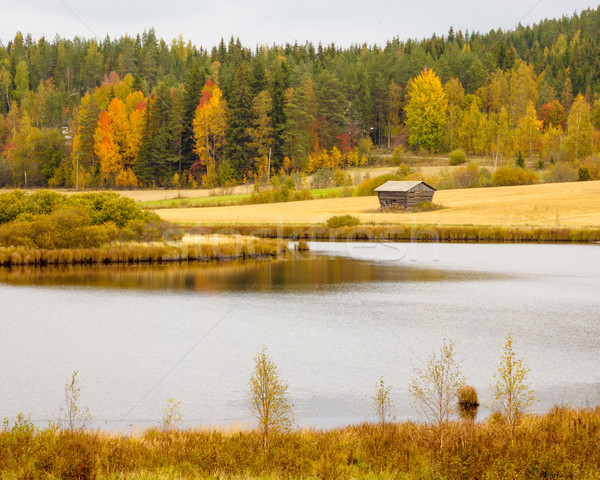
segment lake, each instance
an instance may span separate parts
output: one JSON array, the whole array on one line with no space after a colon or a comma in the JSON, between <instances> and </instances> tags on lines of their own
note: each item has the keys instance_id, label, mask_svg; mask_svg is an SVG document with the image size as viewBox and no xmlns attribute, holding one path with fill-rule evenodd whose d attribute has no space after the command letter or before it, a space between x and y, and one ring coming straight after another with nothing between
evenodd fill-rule
<instances>
[{"instance_id":1,"label":"lake","mask_svg":"<svg viewBox=\"0 0 600 480\"><path fill-rule=\"evenodd\" d=\"M477 388L482 404L489 400L489 387L507 335L513 334L516 353L524 358L537 399L537 411L545 411L558 402L581 406L599 403L600 370L600 245L338 243L310 243L312 253L294 261L244 263L219 265L87 267L0 269L0 319L2 330L0 416L12 418L22 411L38 424L59 419L65 384L73 371L78 370L82 388L81 401L93 414L93 425L106 430L157 425L169 397L181 401L186 425L219 425L251 422L246 398L254 357L263 344L287 381L298 424L328 427L369 420L375 384L381 376L391 386L398 419L420 419L407 389L414 369L440 348L444 338L453 339L468 382ZM479 410L479 419L487 414L485 407Z\"/></svg>"}]
</instances>

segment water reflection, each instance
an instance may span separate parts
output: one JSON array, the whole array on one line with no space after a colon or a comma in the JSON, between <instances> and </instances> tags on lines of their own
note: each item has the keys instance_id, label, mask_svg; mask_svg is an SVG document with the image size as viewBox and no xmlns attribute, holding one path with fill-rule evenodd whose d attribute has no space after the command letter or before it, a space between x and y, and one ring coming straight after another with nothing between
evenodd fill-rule
<instances>
[{"instance_id":1,"label":"water reflection","mask_svg":"<svg viewBox=\"0 0 600 480\"><path fill-rule=\"evenodd\" d=\"M469 383L476 387L482 405L489 402L489 388L507 333L513 333L518 354L525 358L541 411L560 401L581 405L594 401L600 376L597 359L600 348L600 324L598 317L600 282L600 249L593 246L521 245L440 245L438 256L432 255L428 244L401 258L387 259L391 250L348 244L310 245L322 253L312 258L291 261L193 265L34 268L0 269L0 325L4 341L0 350L4 390L0 410L11 419L19 412L29 413L41 424L57 416L66 379L78 368L85 388L83 404L90 406L96 427L108 428L104 422L148 424L157 422L168 397L183 401L185 416L192 425L251 421L246 402L246 387L256 352L266 345L289 384L299 423L326 426L357 422L368 418L375 382L382 376L392 385L399 419L416 418L408 389L413 367L439 349L443 337L454 339ZM488 415L482 406L477 418Z\"/></svg>"},{"instance_id":2,"label":"water reflection","mask_svg":"<svg viewBox=\"0 0 600 480\"><path fill-rule=\"evenodd\" d=\"M297 291L318 289L324 286L333 287L356 283L469 281L490 278L490 273L464 272L384 264L370 261L339 257L313 256L309 258L271 262L245 262L210 264L146 266L135 265L127 266L78 266L20 267L0 269L0 283L25 286L69 286L120 289L219 292L226 291L243 291L252 286L254 291Z\"/></svg>"}]
</instances>

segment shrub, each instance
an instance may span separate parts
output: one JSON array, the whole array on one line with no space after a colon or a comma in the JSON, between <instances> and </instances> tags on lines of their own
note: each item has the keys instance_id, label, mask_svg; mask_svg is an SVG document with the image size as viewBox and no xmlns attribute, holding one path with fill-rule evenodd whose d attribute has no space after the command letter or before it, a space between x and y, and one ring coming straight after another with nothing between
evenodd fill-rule
<instances>
[{"instance_id":1,"label":"shrub","mask_svg":"<svg viewBox=\"0 0 600 480\"><path fill-rule=\"evenodd\" d=\"M422 202L417 204L410 208L411 211L416 212L422 212L439 210L444 208L442 205L434 203L428 201L426 202Z\"/></svg>"},{"instance_id":2,"label":"shrub","mask_svg":"<svg viewBox=\"0 0 600 480\"><path fill-rule=\"evenodd\" d=\"M590 180L600 180L600 157L593 156L587 159L580 165L584 168L587 168L590 176Z\"/></svg>"},{"instance_id":3,"label":"shrub","mask_svg":"<svg viewBox=\"0 0 600 480\"><path fill-rule=\"evenodd\" d=\"M517 167L505 166L497 169L492 176L492 186L526 185L539 183L539 176L536 172Z\"/></svg>"},{"instance_id":4,"label":"shrub","mask_svg":"<svg viewBox=\"0 0 600 480\"><path fill-rule=\"evenodd\" d=\"M464 384L459 389L457 394L459 411L461 418L470 420L474 420L477 414L477 410L479 406L478 397L476 389L472 386Z\"/></svg>"},{"instance_id":5,"label":"shrub","mask_svg":"<svg viewBox=\"0 0 600 480\"><path fill-rule=\"evenodd\" d=\"M294 248L296 251L303 252L309 251L309 247L307 242L303 239L301 239L295 244Z\"/></svg>"},{"instance_id":6,"label":"shrub","mask_svg":"<svg viewBox=\"0 0 600 480\"><path fill-rule=\"evenodd\" d=\"M405 164L401 164L398 168L395 173L401 177L405 178L415 173L413 169L409 166Z\"/></svg>"},{"instance_id":7,"label":"shrub","mask_svg":"<svg viewBox=\"0 0 600 480\"><path fill-rule=\"evenodd\" d=\"M521 152L519 150L517 159L514 165L520 168L525 168L525 161L523 156Z\"/></svg>"},{"instance_id":8,"label":"shrub","mask_svg":"<svg viewBox=\"0 0 600 480\"><path fill-rule=\"evenodd\" d=\"M450 173L446 169L443 173L441 180L437 183L437 188L440 189L471 188L489 185L490 172L486 169L480 169L476 163L472 162L467 165L457 169Z\"/></svg>"},{"instance_id":9,"label":"shrub","mask_svg":"<svg viewBox=\"0 0 600 480\"><path fill-rule=\"evenodd\" d=\"M548 183L573 182L578 180L578 176L577 170L573 166L563 162L556 164L549 169L546 173L544 177L545 182Z\"/></svg>"},{"instance_id":10,"label":"shrub","mask_svg":"<svg viewBox=\"0 0 600 480\"><path fill-rule=\"evenodd\" d=\"M589 181L591 178L589 170L587 167L580 167L578 170L578 180L581 181Z\"/></svg>"},{"instance_id":11,"label":"shrub","mask_svg":"<svg viewBox=\"0 0 600 480\"><path fill-rule=\"evenodd\" d=\"M327 221L327 227L330 228L348 227L352 227L356 226L360 224L360 220L358 218L351 215L340 215L338 216L334 216L330 217Z\"/></svg>"},{"instance_id":12,"label":"shrub","mask_svg":"<svg viewBox=\"0 0 600 480\"><path fill-rule=\"evenodd\" d=\"M17 191L0 197L0 206L7 207L0 214L4 224L0 220L0 245L9 246L24 246L51 249L60 249L85 247L89 248L98 247L119 238L123 240L152 241L160 240L167 231L173 230L172 225L161 220L156 214L141 210L132 199L121 197L117 194L106 192L68 196L52 192L42 191L29 195Z\"/></svg>"},{"instance_id":13,"label":"shrub","mask_svg":"<svg viewBox=\"0 0 600 480\"><path fill-rule=\"evenodd\" d=\"M314 189L326 188L334 186L334 175L333 170L329 169L320 169L315 171L312 177L310 186Z\"/></svg>"},{"instance_id":14,"label":"shrub","mask_svg":"<svg viewBox=\"0 0 600 480\"><path fill-rule=\"evenodd\" d=\"M456 149L449 154L449 165L454 166L464 164L466 161L466 154L464 150L460 149Z\"/></svg>"},{"instance_id":15,"label":"shrub","mask_svg":"<svg viewBox=\"0 0 600 480\"><path fill-rule=\"evenodd\" d=\"M333 182L336 187L348 186L352 184L352 178L350 174L347 174L342 170L339 170L339 169L334 172L333 177Z\"/></svg>"}]
</instances>

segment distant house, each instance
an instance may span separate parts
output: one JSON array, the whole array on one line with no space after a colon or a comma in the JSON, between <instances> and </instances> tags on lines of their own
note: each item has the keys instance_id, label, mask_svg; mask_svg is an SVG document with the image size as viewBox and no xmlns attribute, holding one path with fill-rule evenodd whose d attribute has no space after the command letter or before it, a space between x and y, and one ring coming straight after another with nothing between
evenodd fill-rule
<instances>
[{"instance_id":1,"label":"distant house","mask_svg":"<svg viewBox=\"0 0 600 480\"><path fill-rule=\"evenodd\" d=\"M378 193L380 205L382 209L407 209L419 203L432 201L434 193L437 190L422 181L388 181L374 190Z\"/></svg>"}]
</instances>

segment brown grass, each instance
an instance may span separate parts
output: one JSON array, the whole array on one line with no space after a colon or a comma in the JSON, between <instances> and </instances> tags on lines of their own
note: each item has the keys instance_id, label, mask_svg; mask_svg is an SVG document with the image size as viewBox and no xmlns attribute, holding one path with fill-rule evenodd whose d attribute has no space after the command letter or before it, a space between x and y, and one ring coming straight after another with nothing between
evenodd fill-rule
<instances>
[{"instance_id":1,"label":"brown grass","mask_svg":"<svg viewBox=\"0 0 600 480\"><path fill-rule=\"evenodd\" d=\"M115 244L98 248L50 249L39 249L24 247L0 247L0 267L22 266L120 264L145 264L177 262L181 263L215 261L229 261L249 259L272 259L284 254L287 248L277 240L264 239L250 236L230 235L210 235L185 238L182 242L170 245L160 244L137 244L133 243Z\"/></svg>"},{"instance_id":2,"label":"brown grass","mask_svg":"<svg viewBox=\"0 0 600 480\"><path fill-rule=\"evenodd\" d=\"M384 224L469 225L560 227L600 227L600 181L584 182L438 191L434 196L434 202L443 205L444 209L435 211L413 213L399 212L380 212L377 197L363 197L320 199L281 204L251 205L223 207L164 209L157 212L165 220L184 224L209 225L274 225L278 224L301 225L321 224L334 215L350 214L359 218L362 223Z\"/></svg>"},{"instance_id":3,"label":"brown grass","mask_svg":"<svg viewBox=\"0 0 600 480\"><path fill-rule=\"evenodd\" d=\"M547 478L599 479L600 409L573 409L556 407L546 415L526 417L511 436L502 418L493 417L481 423L453 422L444 427L443 450L437 440L438 427L409 422L391 424L384 432L376 425L368 423L327 430L303 429L274 437L269 452L264 456L259 432L252 430L227 432L217 429L164 431L152 429L130 436L91 431L66 432L51 428L36 430L25 419L13 426L6 424L0 435L0 474L2 478L61 479L240 478L274 478L371 479L387 478L420 479Z\"/></svg>"}]
</instances>

